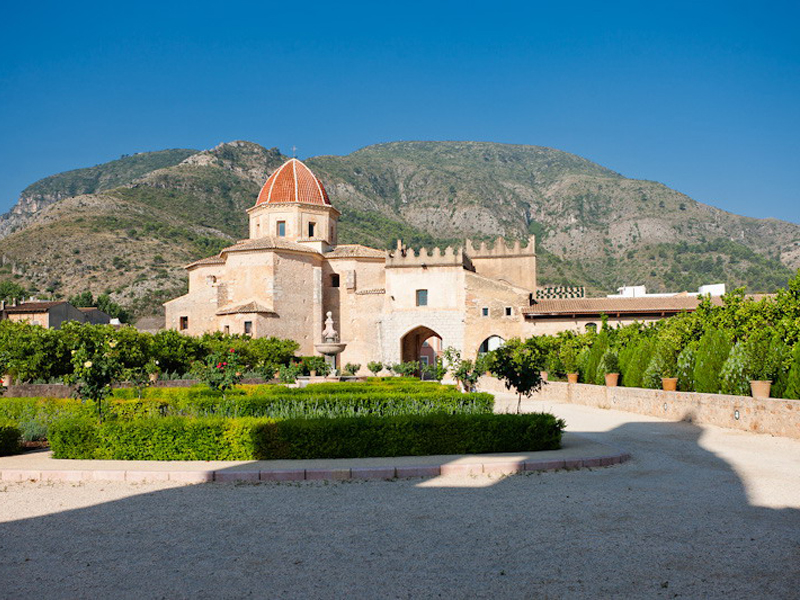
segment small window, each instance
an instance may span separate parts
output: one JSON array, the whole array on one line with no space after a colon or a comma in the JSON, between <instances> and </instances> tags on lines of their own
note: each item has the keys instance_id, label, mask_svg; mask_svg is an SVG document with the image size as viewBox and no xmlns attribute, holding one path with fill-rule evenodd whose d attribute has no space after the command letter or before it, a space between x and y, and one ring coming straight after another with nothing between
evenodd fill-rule
<instances>
[{"instance_id":1,"label":"small window","mask_svg":"<svg viewBox=\"0 0 800 600\"><path fill-rule=\"evenodd\" d=\"M188 326L189 320L188 316L181 316L179 320L179 330L183 331L184 330L188 329Z\"/></svg>"},{"instance_id":2,"label":"small window","mask_svg":"<svg viewBox=\"0 0 800 600\"><path fill-rule=\"evenodd\" d=\"M311 238L315 237L315 224L314 222L310 222L309 224L308 222L308 237Z\"/></svg>"},{"instance_id":3,"label":"small window","mask_svg":"<svg viewBox=\"0 0 800 600\"><path fill-rule=\"evenodd\" d=\"M229 325L225 325L223 329L224 334L226 335L230 335L230 327Z\"/></svg>"},{"instance_id":4,"label":"small window","mask_svg":"<svg viewBox=\"0 0 800 600\"><path fill-rule=\"evenodd\" d=\"M331 277L331 287L336 288L340 287L340 278L339 274L332 274Z\"/></svg>"},{"instance_id":5,"label":"small window","mask_svg":"<svg viewBox=\"0 0 800 600\"><path fill-rule=\"evenodd\" d=\"M597 331L597 324L592 322L585 324L585 327L586 331Z\"/></svg>"},{"instance_id":6,"label":"small window","mask_svg":"<svg viewBox=\"0 0 800 600\"><path fill-rule=\"evenodd\" d=\"M481 316L484 317L488 317L489 315L489 308L487 307L483 307L481 310Z\"/></svg>"},{"instance_id":7,"label":"small window","mask_svg":"<svg viewBox=\"0 0 800 600\"><path fill-rule=\"evenodd\" d=\"M505 307L505 316L512 316L512 307Z\"/></svg>"},{"instance_id":8,"label":"small window","mask_svg":"<svg viewBox=\"0 0 800 600\"><path fill-rule=\"evenodd\" d=\"M278 221L277 224L277 235L280 237L285 237L286 233L286 225L285 221Z\"/></svg>"},{"instance_id":9,"label":"small window","mask_svg":"<svg viewBox=\"0 0 800 600\"><path fill-rule=\"evenodd\" d=\"M427 306L428 302L428 290L424 289L419 289L421 290L416 290L416 306Z\"/></svg>"},{"instance_id":10,"label":"small window","mask_svg":"<svg viewBox=\"0 0 800 600\"><path fill-rule=\"evenodd\" d=\"M244 333L249 335L252 334L252 321L244 321Z\"/></svg>"}]
</instances>

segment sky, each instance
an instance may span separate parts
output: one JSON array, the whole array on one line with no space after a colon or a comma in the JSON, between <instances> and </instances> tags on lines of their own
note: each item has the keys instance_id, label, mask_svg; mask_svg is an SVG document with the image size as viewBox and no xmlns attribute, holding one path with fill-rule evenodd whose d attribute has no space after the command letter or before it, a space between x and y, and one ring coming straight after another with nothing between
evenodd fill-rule
<instances>
[{"instance_id":1,"label":"sky","mask_svg":"<svg viewBox=\"0 0 800 600\"><path fill-rule=\"evenodd\" d=\"M474 140L547 146L578 154L629 177L659 181L702 202L742 215L800 221L800 6L797 2L478 2L198 2L5 3L0 21L0 211L10 210L22 189L43 176L113 160L124 154L169 148L203 149L241 138L303 158L323 154L346 154L371 144L400 140Z\"/></svg>"}]
</instances>

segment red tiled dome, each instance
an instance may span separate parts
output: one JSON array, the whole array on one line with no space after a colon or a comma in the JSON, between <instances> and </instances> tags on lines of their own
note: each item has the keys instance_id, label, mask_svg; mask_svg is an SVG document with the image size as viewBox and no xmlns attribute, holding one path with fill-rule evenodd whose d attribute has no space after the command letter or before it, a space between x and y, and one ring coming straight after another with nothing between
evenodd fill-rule
<instances>
[{"instance_id":1,"label":"red tiled dome","mask_svg":"<svg viewBox=\"0 0 800 600\"><path fill-rule=\"evenodd\" d=\"M272 173L263 186L259 194L256 205L267 203L288 203L298 202L331 206L330 201L324 187L321 182L304 163L296 159L292 158Z\"/></svg>"}]
</instances>

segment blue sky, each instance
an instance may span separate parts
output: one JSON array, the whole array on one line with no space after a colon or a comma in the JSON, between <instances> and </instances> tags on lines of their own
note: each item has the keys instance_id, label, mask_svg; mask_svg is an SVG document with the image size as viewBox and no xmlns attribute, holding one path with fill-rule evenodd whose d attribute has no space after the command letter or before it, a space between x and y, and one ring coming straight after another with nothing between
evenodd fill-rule
<instances>
[{"instance_id":1,"label":"blue sky","mask_svg":"<svg viewBox=\"0 0 800 600\"><path fill-rule=\"evenodd\" d=\"M288 152L296 145L301 158L322 154L344 154L374 143L397 140L477 140L550 146L581 155L630 177L660 181L701 201L741 214L800 222L800 12L798 3L674 2L549 2L248 3L188 3L6 3L0 29L0 211L9 209L24 186L48 174L96 164L135 152L176 147L206 149L226 140L245 139Z\"/></svg>"}]
</instances>

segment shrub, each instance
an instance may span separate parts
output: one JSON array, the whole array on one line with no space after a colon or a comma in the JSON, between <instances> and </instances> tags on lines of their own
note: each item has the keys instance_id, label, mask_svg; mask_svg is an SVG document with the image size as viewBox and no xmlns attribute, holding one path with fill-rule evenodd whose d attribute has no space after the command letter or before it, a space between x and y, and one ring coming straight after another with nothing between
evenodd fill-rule
<instances>
[{"instance_id":1,"label":"shrub","mask_svg":"<svg viewBox=\"0 0 800 600\"><path fill-rule=\"evenodd\" d=\"M21 432L18 426L10 422L0 421L0 456L4 456L18 453L21 449Z\"/></svg>"},{"instance_id":2,"label":"shrub","mask_svg":"<svg viewBox=\"0 0 800 600\"><path fill-rule=\"evenodd\" d=\"M744 344L743 355L746 367L746 375L749 380L774 381L781 369L784 350L784 342L766 330L761 330L753 333Z\"/></svg>"},{"instance_id":3,"label":"shrub","mask_svg":"<svg viewBox=\"0 0 800 600\"><path fill-rule=\"evenodd\" d=\"M371 361L367 363L367 369L371 372L373 376L377 376L377 375L383 368L383 363L376 361Z\"/></svg>"},{"instance_id":4,"label":"shrub","mask_svg":"<svg viewBox=\"0 0 800 600\"><path fill-rule=\"evenodd\" d=\"M354 376L361 368L361 364L347 363L343 369L344 373L350 376Z\"/></svg>"},{"instance_id":5,"label":"shrub","mask_svg":"<svg viewBox=\"0 0 800 600\"><path fill-rule=\"evenodd\" d=\"M800 399L800 342L793 349L789 363L789 367L784 390L782 397L789 399Z\"/></svg>"},{"instance_id":6,"label":"shrub","mask_svg":"<svg viewBox=\"0 0 800 600\"><path fill-rule=\"evenodd\" d=\"M193 366L193 373L212 390L221 392L223 396L241 380L243 368L239 361L239 357L234 348L230 348L226 351L218 351L208 356L205 362L198 361Z\"/></svg>"},{"instance_id":7,"label":"shrub","mask_svg":"<svg viewBox=\"0 0 800 600\"><path fill-rule=\"evenodd\" d=\"M581 380L585 383L603 385L604 383L604 376L598 376L598 372L602 372L601 361L608 347L607 339L604 334L600 334L595 338L594 342L588 349L583 359L583 363L580 369Z\"/></svg>"},{"instance_id":8,"label":"shrub","mask_svg":"<svg viewBox=\"0 0 800 600\"><path fill-rule=\"evenodd\" d=\"M550 414L529 413L516 415L412 415L393 417L370 417L300 420L189 418L146 419L98 423L85 419L64 420L54 427L51 442L54 458L100 458L130 460L261 460L457 454L550 450L559 448L564 422Z\"/></svg>"},{"instance_id":9,"label":"shrub","mask_svg":"<svg viewBox=\"0 0 800 600\"><path fill-rule=\"evenodd\" d=\"M744 343L740 340L732 348L720 371L720 392L724 394L745 396L750 394L748 371L747 368L747 356Z\"/></svg>"},{"instance_id":10,"label":"shrub","mask_svg":"<svg viewBox=\"0 0 800 600\"><path fill-rule=\"evenodd\" d=\"M695 341L688 344L679 354L676 363L676 375L678 379L677 387L681 391L694 391L694 371L696 351L699 342Z\"/></svg>"},{"instance_id":11,"label":"shrub","mask_svg":"<svg viewBox=\"0 0 800 600\"><path fill-rule=\"evenodd\" d=\"M418 362L414 361L410 361L397 364L392 366L391 370L399 375L403 377L408 377L416 374L420 371L420 366Z\"/></svg>"},{"instance_id":12,"label":"shrub","mask_svg":"<svg viewBox=\"0 0 800 600\"><path fill-rule=\"evenodd\" d=\"M608 348L603 355L598 367L601 371L603 379L606 374L615 373L619 373L619 361L617 352Z\"/></svg>"},{"instance_id":13,"label":"shrub","mask_svg":"<svg viewBox=\"0 0 800 600\"><path fill-rule=\"evenodd\" d=\"M705 393L718 393L720 388L720 375L722 367L731 350L731 342L725 333L720 330L710 330L700 339L697 350L693 375L695 384L695 391Z\"/></svg>"},{"instance_id":14,"label":"shrub","mask_svg":"<svg viewBox=\"0 0 800 600\"><path fill-rule=\"evenodd\" d=\"M644 337L636 343L627 360L627 367L622 374L623 385L627 387L642 387L644 382L644 376L647 368L652 358L654 347L654 341L648 337Z\"/></svg>"}]
</instances>

